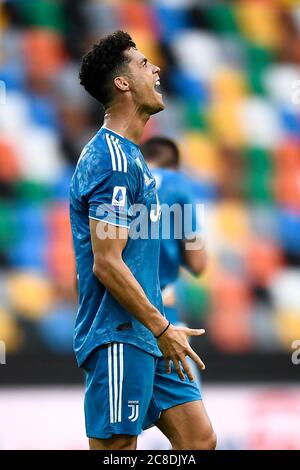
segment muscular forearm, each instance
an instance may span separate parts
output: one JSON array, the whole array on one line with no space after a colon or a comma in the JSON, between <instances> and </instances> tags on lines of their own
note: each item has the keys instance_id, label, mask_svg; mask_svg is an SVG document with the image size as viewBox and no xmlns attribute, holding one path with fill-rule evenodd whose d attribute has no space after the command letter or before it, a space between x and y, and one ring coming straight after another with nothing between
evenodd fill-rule
<instances>
[{"instance_id":1,"label":"muscular forearm","mask_svg":"<svg viewBox=\"0 0 300 470\"><path fill-rule=\"evenodd\" d=\"M151 331L156 337L163 330L168 323L161 313L151 304L142 288L128 267L121 258L114 258L101 263L101 268L94 266L94 273L100 281L111 293L124 308Z\"/></svg>"}]
</instances>

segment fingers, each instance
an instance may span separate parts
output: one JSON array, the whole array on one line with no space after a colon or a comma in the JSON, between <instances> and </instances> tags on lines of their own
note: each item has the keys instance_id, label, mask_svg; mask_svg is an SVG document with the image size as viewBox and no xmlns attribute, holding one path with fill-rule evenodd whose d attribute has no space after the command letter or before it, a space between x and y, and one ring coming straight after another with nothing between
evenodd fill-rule
<instances>
[{"instance_id":1,"label":"fingers","mask_svg":"<svg viewBox=\"0 0 300 470\"><path fill-rule=\"evenodd\" d=\"M171 367L170 360L165 358L166 372L168 374L172 373L171 372Z\"/></svg>"},{"instance_id":2,"label":"fingers","mask_svg":"<svg viewBox=\"0 0 300 470\"><path fill-rule=\"evenodd\" d=\"M185 358L181 358L180 361L184 370L188 377L191 382L195 381L194 380L194 377L190 367L186 359Z\"/></svg>"},{"instance_id":3,"label":"fingers","mask_svg":"<svg viewBox=\"0 0 300 470\"><path fill-rule=\"evenodd\" d=\"M190 348L187 353L187 354L198 366L201 370L205 370L205 365L198 355Z\"/></svg>"},{"instance_id":4,"label":"fingers","mask_svg":"<svg viewBox=\"0 0 300 470\"><path fill-rule=\"evenodd\" d=\"M185 376L184 371L192 383L194 381L194 377L190 367L185 357L181 357L180 359L172 359L173 364L176 371L180 379L183 381L185 380ZM170 360L166 359L165 361L166 365L166 370L167 374L171 374L171 367Z\"/></svg>"},{"instance_id":5,"label":"fingers","mask_svg":"<svg viewBox=\"0 0 300 470\"><path fill-rule=\"evenodd\" d=\"M185 376L183 371L180 365L180 363L178 359L173 359L172 362L173 360L174 367L180 379L184 381L185 380Z\"/></svg>"},{"instance_id":6,"label":"fingers","mask_svg":"<svg viewBox=\"0 0 300 470\"><path fill-rule=\"evenodd\" d=\"M205 330L203 329L196 329L184 328L185 333L189 336L200 336L204 334L205 332Z\"/></svg>"}]
</instances>

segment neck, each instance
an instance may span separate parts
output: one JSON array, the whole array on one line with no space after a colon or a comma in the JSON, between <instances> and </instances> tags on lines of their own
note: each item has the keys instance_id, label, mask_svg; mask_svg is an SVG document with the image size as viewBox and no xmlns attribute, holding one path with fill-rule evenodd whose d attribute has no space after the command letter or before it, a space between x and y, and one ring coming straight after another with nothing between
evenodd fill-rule
<instances>
[{"instance_id":1,"label":"neck","mask_svg":"<svg viewBox=\"0 0 300 470\"><path fill-rule=\"evenodd\" d=\"M128 107L128 102L126 106L122 105L114 105L107 109L104 117L104 121L103 125L109 129L115 132L139 145L145 126L150 117L149 114L143 113L136 108Z\"/></svg>"}]
</instances>

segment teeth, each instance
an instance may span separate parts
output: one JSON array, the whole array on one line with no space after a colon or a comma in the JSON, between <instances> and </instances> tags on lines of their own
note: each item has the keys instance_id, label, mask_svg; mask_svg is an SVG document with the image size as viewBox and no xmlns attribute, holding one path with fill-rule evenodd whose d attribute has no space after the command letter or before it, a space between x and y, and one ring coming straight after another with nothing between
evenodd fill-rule
<instances>
[{"instance_id":1,"label":"teeth","mask_svg":"<svg viewBox=\"0 0 300 470\"><path fill-rule=\"evenodd\" d=\"M155 84L155 86L160 86L160 80L158 79Z\"/></svg>"}]
</instances>

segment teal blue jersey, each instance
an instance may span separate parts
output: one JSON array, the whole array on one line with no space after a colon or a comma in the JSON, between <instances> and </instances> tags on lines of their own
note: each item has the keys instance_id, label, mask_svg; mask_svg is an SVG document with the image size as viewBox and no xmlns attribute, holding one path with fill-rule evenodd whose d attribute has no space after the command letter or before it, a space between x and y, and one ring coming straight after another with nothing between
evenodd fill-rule
<instances>
[{"instance_id":1,"label":"teal blue jersey","mask_svg":"<svg viewBox=\"0 0 300 470\"><path fill-rule=\"evenodd\" d=\"M115 132L102 127L93 139L86 145L80 157L71 182L70 195L70 209L71 223L76 260L79 298L79 307L75 322L74 339L74 348L78 363L81 366L92 350L102 345L113 342L128 343L156 356L161 356L156 340L151 332L123 308L93 273L93 256L89 224L90 218L105 222L116 226L127 227L129 231L128 241L122 255L124 261L142 287L150 302L163 314L163 309L159 279L159 258L160 250L159 227L159 206L155 180L147 166L138 146ZM142 236L140 236L138 227L142 227Z\"/></svg>"}]
</instances>

